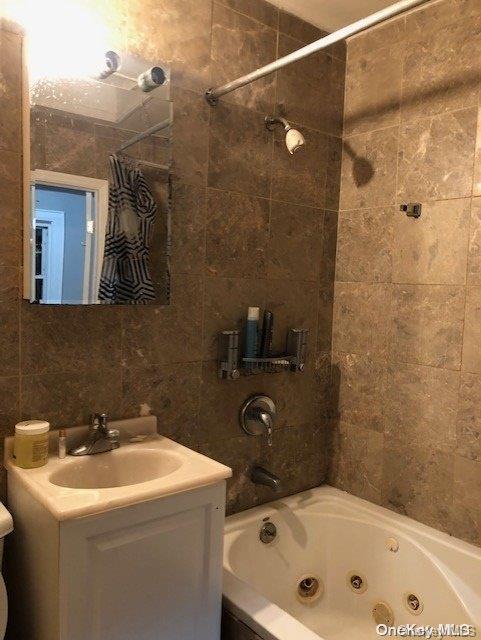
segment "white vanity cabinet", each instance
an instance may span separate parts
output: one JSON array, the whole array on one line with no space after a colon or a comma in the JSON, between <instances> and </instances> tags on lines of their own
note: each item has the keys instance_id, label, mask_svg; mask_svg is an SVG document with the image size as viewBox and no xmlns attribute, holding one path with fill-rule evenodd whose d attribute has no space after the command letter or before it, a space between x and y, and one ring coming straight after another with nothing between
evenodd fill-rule
<instances>
[{"instance_id":1,"label":"white vanity cabinet","mask_svg":"<svg viewBox=\"0 0 481 640\"><path fill-rule=\"evenodd\" d=\"M142 444L125 446L114 452L63 461L52 455L45 468L21 471L7 458L9 507L14 519L15 531L7 554L13 637L24 640L219 640L222 590L222 559L225 506L225 481L231 474L230 469L165 438L154 437ZM158 458L159 478L137 484L98 488L57 486L54 482L61 472L62 482L96 484L96 477L105 479L105 468L118 479L125 468L129 478L146 472L137 466L142 457L152 466Z\"/></svg>"},{"instance_id":2,"label":"white vanity cabinet","mask_svg":"<svg viewBox=\"0 0 481 640\"><path fill-rule=\"evenodd\" d=\"M225 483L215 485L79 519L57 522L20 487L11 488L10 505L16 524L21 530L11 571L17 567L17 584L11 598L21 597L11 614L19 617L16 626L23 640L219 640L220 634L222 542L224 517Z\"/></svg>"}]
</instances>

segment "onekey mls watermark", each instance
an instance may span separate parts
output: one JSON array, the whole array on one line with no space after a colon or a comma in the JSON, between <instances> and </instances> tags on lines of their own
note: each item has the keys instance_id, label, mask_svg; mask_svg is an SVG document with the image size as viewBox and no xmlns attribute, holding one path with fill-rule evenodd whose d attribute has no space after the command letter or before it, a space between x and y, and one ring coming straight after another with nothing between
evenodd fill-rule
<instances>
[{"instance_id":1,"label":"onekey mls watermark","mask_svg":"<svg viewBox=\"0 0 481 640\"><path fill-rule=\"evenodd\" d=\"M377 634L381 637L406 637L423 638L428 640L431 638L470 638L478 636L476 629L473 625L465 624L441 624L433 626L410 624L395 626L391 626L384 624L378 624L376 628Z\"/></svg>"}]
</instances>

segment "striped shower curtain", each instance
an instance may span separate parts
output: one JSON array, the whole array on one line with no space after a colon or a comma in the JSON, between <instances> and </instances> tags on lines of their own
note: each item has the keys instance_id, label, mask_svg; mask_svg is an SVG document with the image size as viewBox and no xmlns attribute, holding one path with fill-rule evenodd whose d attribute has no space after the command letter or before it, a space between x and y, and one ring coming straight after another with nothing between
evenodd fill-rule
<instances>
[{"instance_id":1,"label":"striped shower curtain","mask_svg":"<svg viewBox=\"0 0 481 640\"><path fill-rule=\"evenodd\" d=\"M150 270L150 247L157 207L155 200L142 173L134 163L129 163L113 155L109 157L111 177L109 193L109 213L106 234L104 259L100 282L99 295L100 302L106 304L144 304L155 301L155 293Z\"/></svg>"}]
</instances>

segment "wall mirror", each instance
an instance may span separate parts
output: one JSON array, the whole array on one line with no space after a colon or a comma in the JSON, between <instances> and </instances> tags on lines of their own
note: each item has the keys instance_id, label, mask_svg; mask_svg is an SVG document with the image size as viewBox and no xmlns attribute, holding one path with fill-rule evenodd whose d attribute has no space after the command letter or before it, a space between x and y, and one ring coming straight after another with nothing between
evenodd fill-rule
<instances>
[{"instance_id":1,"label":"wall mirror","mask_svg":"<svg viewBox=\"0 0 481 640\"><path fill-rule=\"evenodd\" d=\"M25 183L24 245L25 261L24 295L33 304L149 304L164 305L169 303L169 257L170 239L172 103L170 99L170 71L161 63L107 51L91 77L47 77L47 73L29 74L28 98L29 110L25 117Z\"/></svg>"}]
</instances>

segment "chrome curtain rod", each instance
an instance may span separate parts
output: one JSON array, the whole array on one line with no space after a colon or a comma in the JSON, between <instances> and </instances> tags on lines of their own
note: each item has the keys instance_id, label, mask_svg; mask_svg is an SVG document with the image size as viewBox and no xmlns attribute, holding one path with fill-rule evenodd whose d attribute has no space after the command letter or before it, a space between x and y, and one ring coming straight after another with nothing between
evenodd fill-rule
<instances>
[{"instance_id":1,"label":"chrome curtain rod","mask_svg":"<svg viewBox=\"0 0 481 640\"><path fill-rule=\"evenodd\" d=\"M294 52L252 72L220 87L209 89L205 95L207 101L210 105L215 106L219 98L248 84L302 59L349 37L418 6L426 3L432 0L401 0L392 5L320 39Z\"/></svg>"},{"instance_id":2,"label":"chrome curtain rod","mask_svg":"<svg viewBox=\"0 0 481 640\"><path fill-rule=\"evenodd\" d=\"M119 152L123 151L133 145L161 130L166 128L170 126L172 122L171 118L167 118L167 119L151 127L145 131L141 133L135 135L131 138L122 144L119 148Z\"/></svg>"}]
</instances>

